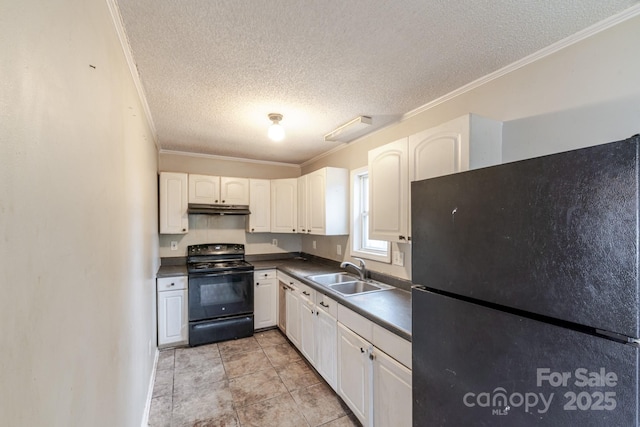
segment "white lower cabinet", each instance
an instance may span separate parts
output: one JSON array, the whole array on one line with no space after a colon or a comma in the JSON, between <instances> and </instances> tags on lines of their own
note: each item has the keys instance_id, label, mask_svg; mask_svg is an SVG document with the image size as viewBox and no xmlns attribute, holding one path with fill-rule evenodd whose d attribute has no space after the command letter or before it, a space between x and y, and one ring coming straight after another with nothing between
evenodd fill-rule
<instances>
[{"instance_id":1,"label":"white lower cabinet","mask_svg":"<svg viewBox=\"0 0 640 427\"><path fill-rule=\"evenodd\" d=\"M410 350L409 342L387 331L360 315L343 306L339 306L338 313L338 393L365 427L381 427L386 426L403 427L412 425L412 385L411 370L395 359L406 360ZM393 357L376 347L388 348Z\"/></svg>"},{"instance_id":2,"label":"white lower cabinet","mask_svg":"<svg viewBox=\"0 0 640 427\"><path fill-rule=\"evenodd\" d=\"M326 296L317 294L315 334L316 351L315 356L315 365L316 369L330 386L337 391L337 321L336 317L337 309L337 303Z\"/></svg>"},{"instance_id":3,"label":"white lower cabinet","mask_svg":"<svg viewBox=\"0 0 640 427\"><path fill-rule=\"evenodd\" d=\"M304 297L300 297L301 334L300 339L300 346L299 348L301 352L314 367L316 364L315 344L316 340L315 326L316 322L316 311L314 301Z\"/></svg>"},{"instance_id":4,"label":"white lower cabinet","mask_svg":"<svg viewBox=\"0 0 640 427\"><path fill-rule=\"evenodd\" d=\"M277 299L278 285L276 277L276 270L262 270L254 272L254 329L260 329L275 326L277 323Z\"/></svg>"},{"instance_id":5,"label":"white lower cabinet","mask_svg":"<svg viewBox=\"0 0 640 427\"><path fill-rule=\"evenodd\" d=\"M393 359L385 353L374 347L373 354L373 419L375 427L400 427L412 425L412 371Z\"/></svg>"},{"instance_id":6,"label":"white lower cabinet","mask_svg":"<svg viewBox=\"0 0 640 427\"><path fill-rule=\"evenodd\" d=\"M188 310L187 287L187 276L157 278L157 310L158 332L158 346L162 347L180 345L188 343Z\"/></svg>"},{"instance_id":7,"label":"white lower cabinet","mask_svg":"<svg viewBox=\"0 0 640 427\"><path fill-rule=\"evenodd\" d=\"M287 289L285 298L286 300L286 334L290 341L298 348L300 348L301 326L301 322L300 299L298 295L298 287L294 281L288 281L289 290Z\"/></svg>"},{"instance_id":8,"label":"white lower cabinet","mask_svg":"<svg viewBox=\"0 0 640 427\"><path fill-rule=\"evenodd\" d=\"M370 413L371 393L371 366L368 356L371 348L371 344L350 330L339 322L337 327L338 373L338 393L364 426L369 426L371 417Z\"/></svg>"}]
</instances>

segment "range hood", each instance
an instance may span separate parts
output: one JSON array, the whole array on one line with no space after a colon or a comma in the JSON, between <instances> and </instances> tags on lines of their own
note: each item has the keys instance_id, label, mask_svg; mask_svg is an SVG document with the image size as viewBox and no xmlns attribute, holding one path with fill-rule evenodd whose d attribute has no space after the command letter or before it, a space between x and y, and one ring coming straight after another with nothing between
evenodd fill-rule
<instances>
[{"instance_id":1,"label":"range hood","mask_svg":"<svg viewBox=\"0 0 640 427\"><path fill-rule=\"evenodd\" d=\"M188 214L222 215L248 215L251 213L248 205L224 205L194 204L190 203L188 206Z\"/></svg>"}]
</instances>

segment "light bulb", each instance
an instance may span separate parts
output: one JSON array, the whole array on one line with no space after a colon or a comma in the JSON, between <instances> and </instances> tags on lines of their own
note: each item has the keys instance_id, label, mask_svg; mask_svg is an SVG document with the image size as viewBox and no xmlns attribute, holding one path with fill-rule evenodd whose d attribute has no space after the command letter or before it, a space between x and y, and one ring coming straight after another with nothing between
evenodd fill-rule
<instances>
[{"instance_id":1,"label":"light bulb","mask_svg":"<svg viewBox=\"0 0 640 427\"><path fill-rule=\"evenodd\" d=\"M269 139L274 140L272 141L278 142L283 140L285 136L285 132L283 127L279 124L278 123L274 123L269 127L268 131L268 135Z\"/></svg>"},{"instance_id":2,"label":"light bulb","mask_svg":"<svg viewBox=\"0 0 640 427\"><path fill-rule=\"evenodd\" d=\"M285 132L283 127L279 123L282 118L282 114L272 113L268 115L273 124L269 127L268 132L268 137L273 141L278 142L283 140L285 136Z\"/></svg>"}]
</instances>

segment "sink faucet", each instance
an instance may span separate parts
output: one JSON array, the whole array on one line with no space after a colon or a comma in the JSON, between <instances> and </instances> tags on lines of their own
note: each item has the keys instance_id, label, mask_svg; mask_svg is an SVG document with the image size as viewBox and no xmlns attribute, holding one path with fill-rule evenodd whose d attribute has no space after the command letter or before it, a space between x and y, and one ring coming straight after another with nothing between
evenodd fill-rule
<instances>
[{"instance_id":1,"label":"sink faucet","mask_svg":"<svg viewBox=\"0 0 640 427\"><path fill-rule=\"evenodd\" d=\"M364 260L360 258L354 257L354 259L359 261L360 266L359 267L352 263L347 261L341 263L340 266L341 268L345 268L349 266L353 267L358 273L360 278L360 280L365 281L366 279L366 264Z\"/></svg>"}]
</instances>

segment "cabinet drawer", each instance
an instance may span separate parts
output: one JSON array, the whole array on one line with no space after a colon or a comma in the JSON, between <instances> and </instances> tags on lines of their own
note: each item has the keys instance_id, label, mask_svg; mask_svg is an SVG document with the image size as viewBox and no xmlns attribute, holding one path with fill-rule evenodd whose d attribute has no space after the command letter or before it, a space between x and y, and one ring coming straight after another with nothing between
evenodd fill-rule
<instances>
[{"instance_id":1,"label":"cabinet drawer","mask_svg":"<svg viewBox=\"0 0 640 427\"><path fill-rule=\"evenodd\" d=\"M254 272L254 281L272 279L276 279L276 270L258 270Z\"/></svg>"},{"instance_id":2,"label":"cabinet drawer","mask_svg":"<svg viewBox=\"0 0 640 427\"><path fill-rule=\"evenodd\" d=\"M298 286L299 292L301 297L307 299L313 303L315 303L315 297L316 291L310 287L302 283L298 282Z\"/></svg>"},{"instance_id":3,"label":"cabinet drawer","mask_svg":"<svg viewBox=\"0 0 640 427\"><path fill-rule=\"evenodd\" d=\"M334 300L327 296L316 292L316 303L318 308L330 314L333 318L337 319L338 315L338 304Z\"/></svg>"},{"instance_id":4,"label":"cabinet drawer","mask_svg":"<svg viewBox=\"0 0 640 427\"><path fill-rule=\"evenodd\" d=\"M408 341L380 326L374 323L373 328L373 344L378 348L411 370L412 367L412 352L411 342Z\"/></svg>"},{"instance_id":5,"label":"cabinet drawer","mask_svg":"<svg viewBox=\"0 0 640 427\"><path fill-rule=\"evenodd\" d=\"M163 291L174 290L187 289L188 277L186 276L177 276L173 277L157 278L157 289L159 292Z\"/></svg>"},{"instance_id":6,"label":"cabinet drawer","mask_svg":"<svg viewBox=\"0 0 640 427\"><path fill-rule=\"evenodd\" d=\"M368 341L372 343L373 331L373 322L358 314L345 306L338 304L338 321Z\"/></svg>"}]
</instances>

